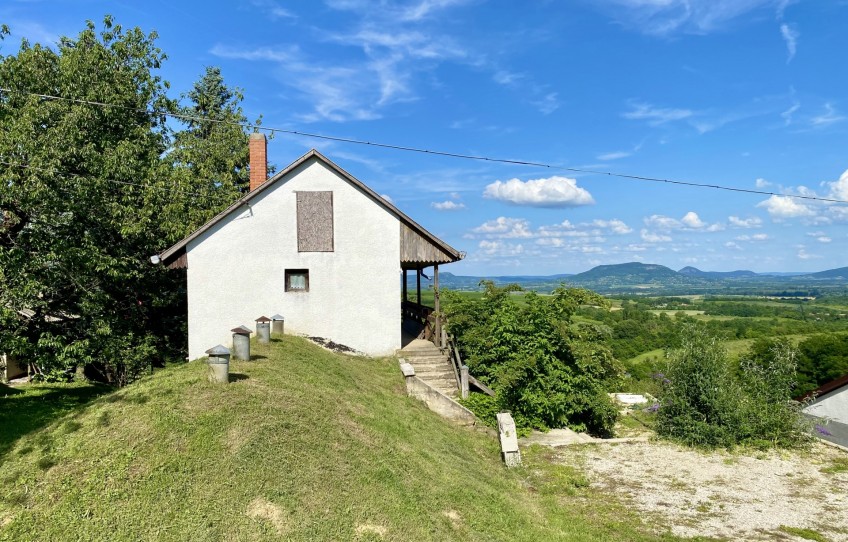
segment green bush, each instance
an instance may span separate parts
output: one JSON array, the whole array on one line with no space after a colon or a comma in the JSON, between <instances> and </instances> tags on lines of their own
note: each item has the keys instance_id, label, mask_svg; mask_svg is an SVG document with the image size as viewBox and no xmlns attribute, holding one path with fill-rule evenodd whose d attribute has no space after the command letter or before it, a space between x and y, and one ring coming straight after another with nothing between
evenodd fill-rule
<instances>
[{"instance_id":1,"label":"green bush","mask_svg":"<svg viewBox=\"0 0 848 542\"><path fill-rule=\"evenodd\" d=\"M446 292L445 304L450 330L454 334L471 373L495 391L497 409L511 412L519 428L547 429L565 427L602 436L611 436L617 417L617 411L606 393L620 379L621 369L605 343L605 334L597 326L573 323L572 316L579 306L589 304L605 306L607 302L600 295L581 289L557 288L551 296L540 296L533 292L526 294L524 306L513 303L509 298L509 292L517 290L517 285L498 289L492 282L484 282L487 291L481 299L472 299ZM483 417L491 414L492 400L475 399L468 407Z\"/></svg>"},{"instance_id":2,"label":"green bush","mask_svg":"<svg viewBox=\"0 0 848 542\"><path fill-rule=\"evenodd\" d=\"M708 447L731 447L738 445L789 447L809 442L809 430L797 406L790 402L795 376L795 351L787 341L779 342L767 359L743 358L737 374L718 339L700 326L691 326L683 329L680 348L669 353L666 373L659 376L663 384L657 416L657 431L660 435L689 445Z\"/></svg>"}]
</instances>

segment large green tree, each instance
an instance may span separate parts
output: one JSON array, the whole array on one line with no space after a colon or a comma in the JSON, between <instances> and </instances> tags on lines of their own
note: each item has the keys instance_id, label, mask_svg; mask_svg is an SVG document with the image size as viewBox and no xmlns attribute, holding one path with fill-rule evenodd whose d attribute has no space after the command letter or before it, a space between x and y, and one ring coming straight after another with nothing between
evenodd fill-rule
<instances>
[{"instance_id":1,"label":"large green tree","mask_svg":"<svg viewBox=\"0 0 848 542\"><path fill-rule=\"evenodd\" d=\"M100 367L107 380L120 385L126 383L155 361L180 352L184 336L182 275L150 264L148 257L171 243L233 199L243 174L247 143L243 130L189 122L184 132L174 132L165 113L181 110L166 94L169 85L156 74L166 55L155 45L156 34L121 27L107 17L99 30L91 21L76 38L62 38L54 48L22 42L17 52L0 59L0 109L0 351L14 351L23 361L36 363L46 373L61 372L84 363ZM220 110L237 116L239 95L229 92L213 69L189 95L199 116ZM60 100L40 97L35 94L68 98Z\"/></svg>"},{"instance_id":2,"label":"large green tree","mask_svg":"<svg viewBox=\"0 0 848 542\"><path fill-rule=\"evenodd\" d=\"M191 90L183 96L188 102L179 109L179 118L185 125L183 129L174 133L172 146L166 157L172 166L175 183L191 194L187 197L171 199L163 211L174 218L166 222L178 238L197 228L210 218L209 210L226 206L247 190L249 179L249 164L248 135L243 127L248 122L240 106L243 96L240 89L227 87L219 67L207 67L204 73Z\"/></svg>"}]
</instances>

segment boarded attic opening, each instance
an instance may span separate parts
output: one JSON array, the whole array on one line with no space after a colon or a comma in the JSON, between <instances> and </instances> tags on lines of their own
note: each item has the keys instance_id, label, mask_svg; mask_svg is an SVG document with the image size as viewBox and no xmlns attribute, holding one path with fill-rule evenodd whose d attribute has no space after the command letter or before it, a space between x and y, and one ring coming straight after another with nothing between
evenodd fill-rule
<instances>
[{"instance_id":1,"label":"boarded attic opening","mask_svg":"<svg viewBox=\"0 0 848 542\"><path fill-rule=\"evenodd\" d=\"M329 191L297 191L296 195L297 201L297 239L299 252L334 252L333 202L333 193Z\"/></svg>"}]
</instances>

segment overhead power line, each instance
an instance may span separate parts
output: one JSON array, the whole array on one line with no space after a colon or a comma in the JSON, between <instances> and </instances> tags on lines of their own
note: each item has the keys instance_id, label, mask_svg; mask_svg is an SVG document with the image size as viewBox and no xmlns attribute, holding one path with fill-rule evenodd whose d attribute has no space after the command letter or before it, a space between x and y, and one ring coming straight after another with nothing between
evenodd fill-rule
<instances>
[{"instance_id":1,"label":"overhead power line","mask_svg":"<svg viewBox=\"0 0 848 542\"><path fill-rule=\"evenodd\" d=\"M209 194L205 194L160 186L122 181L114 179L80 175L76 174L56 171L55 169L38 167L27 164L17 163L6 161L8 157L0 156L0 164L18 168L44 172L53 175L61 177L77 179L91 179L95 178L109 183L155 190L174 194L178 194L203 198L212 198L213 196Z\"/></svg>"},{"instance_id":2,"label":"overhead power line","mask_svg":"<svg viewBox=\"0 0 848 542\"><path fill-rule=\"evenodd\" d=\"M160 110L153 110L95 101L30 92L18 91L0 87L0 92L16 92L49 100L57 100L101 107L124 109L148 114L168 116L173 118L238 126L256 131L265 131L271 134L279 133L337 142L461 159L513 165L527 166L640 181L711 189L741 193L781 197L830 203L848 204L848 200L806 195L790 194L707 183L701 183L656 177L572 167L533 161L491 157L369 141L352 138L307 132L291 129L269 127L251 123L242 123L213 118L208 116L190 115Z\"/></svg>"}]
</instances>

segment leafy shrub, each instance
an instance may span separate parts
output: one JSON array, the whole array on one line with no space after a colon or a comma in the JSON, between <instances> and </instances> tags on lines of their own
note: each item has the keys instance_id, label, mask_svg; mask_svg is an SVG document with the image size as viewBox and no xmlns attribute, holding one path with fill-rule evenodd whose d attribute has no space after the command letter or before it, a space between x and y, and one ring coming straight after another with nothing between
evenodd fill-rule
<instances>
[{"instance_id":1,"label":"leafy shrub","mask_svg":"<svg viewBox=\"0 0 848 542\"><path fill-rule=\"evenodd\" d=\"M606 300L595 293L580 289L557 288L551 296L540 296L531 291L525 297L526 304L521 306L510 301L509 292L520 289L515 285L499 288L485 280L486 293L481 299L475 301L446 291L445 306L451 332L456 336L464 358L472 374L496 391L498 410L510 410L518 427L530 427L543 430L565 426L603 436L611 436L618 412L605 392L618 380L621 372L618 364L604 343L605 334L595 326L574 324L571 317L581 304L606 305ZM491 400L476 400L468 408L484 416L490 415Z\"/></svg>"},{"instance_id":2,"label":"leafy shrub","mask_svg":"<svg viewBox=\"0 0 848 542\"><path fill-rule=\"evenodd\" d=\"M809 440L809 430L797 406L790 402L795 376L796 353L788 341L779 342L767 359L749 357L741 361L738 374L734 369L718 339L699 325L683 329L680 348L670 353L660 396L661 404L657 414L657 431L660 435L689 445L709 447L730 447L741 444L765 447L787 447L803 444Z\"/></svg>"}]
</instances>

